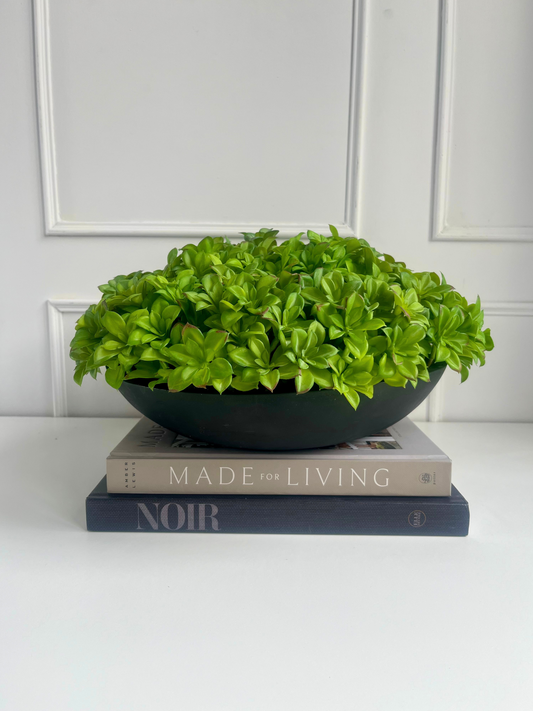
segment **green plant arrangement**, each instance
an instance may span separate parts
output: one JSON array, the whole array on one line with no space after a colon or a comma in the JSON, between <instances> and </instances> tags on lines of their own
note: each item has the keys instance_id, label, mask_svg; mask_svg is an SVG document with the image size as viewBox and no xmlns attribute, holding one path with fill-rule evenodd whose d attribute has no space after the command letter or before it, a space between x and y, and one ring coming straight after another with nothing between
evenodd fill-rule
<instances>
[{"instance_id":1,"label":"green plant arrangement","mask_svg":"<svg viewBox=\"0 0 533 711\"><path fill-rule=\"evenodd\" d=\"M103 367L107 383L118 390L124 380L135 380L174 391L196 388L224 393L229 387L242 392L265 388L274 393L282 381L293 381L296 393L303 394L314 388L337 389L356 410L361 394L372 399L374 385L382 381L393 387L417 386L417 381L429 381L428 368L436 364L446 364L465 380L473 363L484 365L486 352L494 348L489 329L483 329L483 314L479 299L471 304L435 272L414 272L387 254L381 254L362 239L340 237L336 228L330 225L331 237L309 231L277 244L277 231L265 228L256 233L243 233L244 241L235 244L222 237L210 238L170 251L164 269L118 276L99 288L103 295L98 303L90 306L77 322L69 356L76 362L74 378L79 385L88 372L95 378Z\"/></svg>"}]
</instances>

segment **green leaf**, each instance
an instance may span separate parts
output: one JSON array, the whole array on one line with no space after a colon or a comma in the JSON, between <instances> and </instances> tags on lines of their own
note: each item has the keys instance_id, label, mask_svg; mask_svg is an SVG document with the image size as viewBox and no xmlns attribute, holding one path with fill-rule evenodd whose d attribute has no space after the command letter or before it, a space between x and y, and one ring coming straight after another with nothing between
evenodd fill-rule
<instances>
[{"instance_id":1,"label":"green leaf","mask_svg":"<svg viewBox=\"0 0 533 711\"><path fill-rule=\"evenodd\" d=\"M111 360L116 358L116 353L109 351L102 346L99 346L94 353L94 366L99 367L107 363Z\"/></svg>"},{"instance_id":2,"label":"green leaf","mask_svg":"<svg viewBox=\"0 0 533 711\"><path fill-rule=\"evenodd\" d=\"M366 337L365 332L356 332L350 334L349 338L345 339L345 345L354 356L359 359L363 358L366 354L368 349L368 341Z\"/></svg>"},{"instance_id":3,"label":"green leaf","mask_svg":"<svg viewBox=\"0 0 533 711\"><path fill-rule=\"evenodd\" d=\"M290 363L290 364L279 367L280 378L286 380L291 380L295 378L298 374L299 368L297 364Z\"/></svg>"},{"instance_id":4,"label":"green leaf","mask_svg":"<svg viewBox=\"0 0 533 711\"><path fill-rule=\"evenodd\" d=\"M357 409L360 402L360 397L358 393L353 389L348 388L343 394L346 398L355 411Z\"/></svg>"},{"instance_id":5,"label":"green leaf","mask_svg":"<svg viewBox=\"0 0 533 711\"><path fill-rule=\"evenodd\" d=\"M350 366L350 370L359 373L365 372L367 373L371 373L373 369L374 363L374 359L372 355L368 355L363 358L359 360L354 361Z\"/></svg>"},{"instance_id":6,"label":"green leaf","mask_svg":"<svg viewBox=\"0 0 533 711\"><path fill-rule=\"evenodd\" d=\"M157 370L151 370L147 368L143 367L141 368L136 368L127 374L125 376L125 380L138 379L150 379L157 375Z\"/></svg>"},{"instance_id":7,"label":"green leaf","mask_svg":"<svg viewBox=\"0 0 533 711\"><path fill-rule=\"evenodd\" d=\"M81 328L76 333L70 344L71 347L84 347L91 344L93 340L91 333L87 329Z\"/></svg>"},{"instance_id":8,"label":"green leaf","mask_svg":"<svg viewBox=\"0 0 533 711\"><path fill-rule=\"evenodd\" d=\"M312 373L310 369L302 370L300 369L295 379L296 390L298 394L303 394L309 391L313 387L314 383L314 378Z\"/></svg>"},{"instance_id":9,"label":"green leaf","mask_svg":"<svg viewBox=\"0 0 533 711\"><path fill-rule=\"evenodd\" d=\"M103 343L103 346L106 350L111 351L115 351L123 347L125 343L110 340Z\"/></svg>"},{"instance_id":10,"label":"green leaf","mask_svg":"<svg viewBox=\"0 0 533 711\"><path fill-rule=\"evenodd\" d=\"M191 358L192 358L198 362L204 362L205 358L204 348L198 344L195 340L189 338L185 343L185 347Z\"/></svg>"},{"instance_id":11,"label":"green leaf","mask_svg":"<svg viewBox=\"0 0 533 711\"><path fill-rule=\"evenodd\" d=\"M191 360L191 355L187 348L184 344L177 344L163 350L162 355L169 358L171 361L179 363L181 365L185 365Z\"/></svg>"},{"instance_id":12,"label":"green leaf","mask_svg":"<svg viewBox=\"0 0 533 711\"><path fill-rule=\"evenodd\" d=\"M398 372L397 372L391 377L384 378L385 382L389 385L396 387L405 387L406 383L407 383L407 379Z\"/></svg>"},{"instance_id":13,"label":"green leaf","mask_svg":"<svg viewBox=\"0 0 533 711\"><path fill-rule=\"evenodd\" d=\"M221 320L223 327L227 330L231 330L234 325L245 315L241 312L229 311L223 311L221 314Z\"/></svg>"},{"instance_id":14,"label":"green leaf","mask_svg":"<svg viewBox=\"0 0 533 711\"><path fill-rule=\"evenodd\" d=\"M490 351L492 351L494 347L494 342L491 335L491 331L490 328L486 328L483 332L483 338L485 346L485 350Z\"/></svg>"},{"instance_id":15,"label":"green leaf","mask_svg":"<svg viewBox=\"0 0 533 711\"><path fill-rule=\"evenodd\" d=\"M418 370L416 366L413 361L405 359L402 363L397 366L398 371L401 375L410 380L416 381L418 377Z\"/></svg>"},{"instance_id":16,"label":"green leaf","mask_svg":"<svg viewBox=\"0 0 533 711\"><path fill-rule=\"evenodd\" d=\"M215 353L219 351L223 348L227 341L229 335L226 331L214 330L210 330L205 338L204 346L206 350L208 349L213 351Z\"/></svg>"},{"instance_id":17,"label":"green leaf","mask_svg":"<svg viewBox=\"0 0 533 711\"><path fill-rule=\"evenodd\" d=\"M129 335L127 341L128 345L138 345L141 343L143 336L147 333L141 329L134 329Z\"/></svg>"},{"instance_id":18,"label":"green leaf","mask_svg":"<svg viewBox=\"0 0 533 711\"><path fill-rule=\"evenodd\" d=\"M385 322L383 320L375 318L365 322L358 327L364 330L376 330L385 326Z\"/></svg>"},{"instance_id":19,"label":"green leaf","mask_svg":"<svg viewBox=\"0 0 533 711\"><path fill-rule=\"evenodd\" d=\"M280 379L280 375L279 370L272 370L265 374L260 376L260 381L263 386L273 392L277 385Z\"/></svg>"},{"instance_id":20,"label":"green leaf","mask_svg":"<svg viewBox=\"0 0 533 711\"><path fill-rule=\"evenodd\" d=\"M129 355L125 353L118 353L118 359L119 363L125 367L126 372L130 370L140 359L139 357L133 354Z\"/></svg>"},{"instance_id":21,"label":"green leaf","mask_svg":"<svg viewBox=\"0 0 533 711\"><path fill-rule=\"evenodd\" d=\"M255 383L259 382L260 373L259 369L255 368L244 368L241 373L241 377L244 382L255 382Z\"/></svg>"},{"instance_id":22,"label":"green leaf","mask_svg":"<svg viewBox=\"0 0 533 711\"><path fill-rule=\"evenodd\" d=\"M301 290L301 294L306 301L318 303L323 303L328 300L324 293L319 289L313 287L309 287Z\"/></svg>"},{"instance_id":23,"label":"green leaf","mask_svg":"<svg viewBox=\"0 0 533 711\"><path fill-rule=\"evenodd\" d=\"M249 350L251 351L254 357L261 360L266 364L268 364L270 359L270 355L268 347L266 347L264 343L260 338L256 336L252 336L248 341Z\"/></svg>"},{"instance_id":24,"label":"green leaf","mask_svg":"<svg viewBox=\"0 0 533 711\"><path fill-rule=\"evenodd\" d=\"M307 333L302 329L293 329L291 337L291 343L292 349L297 356L300 356L301 354L307 339Z\"/></svg>"},{"instance_id":25,"label":"green leaf","mask_svg":"<svg viewBox=\"0 0 533 711\"><path fill-rule=\"evenodd\" d=\"M105 374L105 379L108 384L115 389L119 389L124 379L125 371L123 366L119 365L118 367L112 368L107 368Z\"/></svg>"},{"instance_id":26,"label":"green leaf","mask_svg":"<svg viewBox=\"0 0 533 711\"><path fill-rule=\"evenodd\" d=\"M150 348L146 348L142 353L139 360L148 361L153 361L161 359L161 353L154 349Z\"/></svg>"},{"instance_id":27,"label":"green leaf","mask_svg":"<svg viewBox=\"0 0 533 711\"><path fill-rule=\"evenodd\" d=\"M365 388L370 385L372 378L371 374L367 372L362 371L358 372L353 367L348 367L344 372L343 377L343 381L348 385L356 389Z\"/></svg>"},{"instance_id":28,"label":"green leaf","mask_svg":"<svg viewBox=\"0 0 533 711\"><path fill-rule=\"evenodd\" d=\"M333 380L332 375L330 371L324 369L320 369L310 365L309 370L312 375L315 382L320 388L333 388Z\"/></svg>"},{"instance_id":29,"label":"green leaf","mask_svg":"<svg viewBox=\"0 0 533 711\"><path fill-rule=\"evenodd\" d=\"M230 376L223 379L212 378L212 384L215 389L221 394L231 385L232 381L232 377Z\"/></svg>"},{"instance_id":30,"label":"green leaf","mask_svg":"<svg viewBox=\"0 0 533 711\"><path fill-rule=\"evenodd\" d=\"M185 344L187 344L190 342L195 343L199 346L204 347L204 337L202 333L199 328L188 323L183 327L182 334L182 339Z\"/></svg>"},{"instance_id":31,"label":"green leaf","mask_svg":"<svg viewBox=\"0 0 533 711\"><path fill-rule=\"evenodd\" d=\"M446 362L453 370L457 371L461 371L461 363L459 357L455 352L450 350L447 359L446 357Z\"/></svg>"},{"instance_id":32,"label":"green leaf","mask_svg":"<svg viewBox=\"0 0 533 711\"><path fill-rule=\"evenodd\" d=\"M181 342L182 338L181 336L183 328L183 324L177 323L172 327L170 335L170 339L172 344L177 344Z\"/></svg>"},{"instance_id":33,"label":"green leaf","mask_svg":"<svg viewBox=\"0 0 533 711\"><path fill-rule=\"evenodd\" d=\"M125 321L118 313L111 311L106 311L102 319L103 324L107 331L121 340L125 342L127 341L127 331Z\"/></svg>"},{"instance_id":34,"label":"green leaf","mask_svg":"<svg viewBox=\"0 0 533 711\"><path fill-rule=\"evenodd\" d=\"M223 358L217 358L210 364L209 369L212 377L220 380L224 380L231 377L233 372L232 367L229 361Z\"/></svg>"},{"instance_id":35,"label":"green leaf","mask_svg":"<svg viewBox=\"0 0 533 711\"><path fill-rule=\"evenodd\" d=\"M245 392L250 391L254 389L257 389L259 381L253 381L249 382L247 381L243 381L241 376L239 374L233 378L231 383L231 387L239 391Z\"/></svg>"},{"instance_id":36,"label":"green leaf","mask_svg":"<svg viewBox=\"0 0 533 711\"><path fill-rule=\"evenodd\" d=\"M169 325L173 323L178 316L180 314L181 310L180 306L174 305L170 305L163 309L162 316L168 323Z\"/></svg>"},{"instance_id":37,"label":"green leaf","mask_svg":"<svg viewBox=\"0 0 533 711\"><path fill-rule=\"evenodd\" d=\"M436 355L435 359L437 362L446 361L450 354L450 350L444 346L443 345L439 345L437 349Z\"/></svg>"},{"instance_id":38,"label":"green leaf","mask_svg":"<svg viewBox=\"0 0 533 711\"><path fill-rule=\"evenodd\" d=\"M195 387L199 388L203 388L207 386L210 380L210 369L206 366L202 366L195 372L192 379L192 383Z\"/></svg>"},{"instance_id":39,"label":"green leaf","mask_svg":"<svg viewBox=\"0 0 533 711\"><path fill-rule=\"evenodd\" d=\"M379 365L379 374L381 378L385 379L394 377L396 373L396 366L386 353L380 358Z\"/></svg>"},{"instance_id":40,"label":"green leaf","mask_svg":"<svg viewBox=\"0 0 533 711\"><path fill-rule=\"evenodd\" d=\"M241 348L236 348L228 352L229 359L238 365L244 367L256 367L255 359L253 355L249 349L244 347L239 347Z\"/></svg>"},{"instance_id":41,"label":"green leaf","mask_svg":"<svg viewBox=\"0 0 533 711\"><path fill-rule=\"evenodd\" d=\"M77 365L74 371L74 381L81 387L82 383L84 377L86 373L85 363L82 362Z\"/></svg>"},{"instance_id":42,"label":"green leaf","mask_svg":"<svg viewBox=\"0 0 533 711\"><path fill-rule=\"evenodd\" d=\"M179 392L189 387L192 383L193 377L196 372L196 368L183 366L172 370L168 378L168 390Z\"/></svg>"},{"instance_id":43,"label":"green leaf","mask_svg":"<svg viewBox=\"0 0 533 711\"><path fill-rule=\"evenodd\" d=\"M330 326L329 331L329 337L331 340L335 340L343 336L345 332L344 333L344 329L336 327L337 326Z\"/></svg>"},{"instance_id":44,"label":"green leaf","mask_svg":"<svg viewBox=\"0 0 533 711\"><path fill-rule=\"evenodd\" d=\"M413 324L408 327L402 334L402 346L404 347L415 343L421 340L425 335L425 329L419 325Z\"/></svg>"}]
</instances>

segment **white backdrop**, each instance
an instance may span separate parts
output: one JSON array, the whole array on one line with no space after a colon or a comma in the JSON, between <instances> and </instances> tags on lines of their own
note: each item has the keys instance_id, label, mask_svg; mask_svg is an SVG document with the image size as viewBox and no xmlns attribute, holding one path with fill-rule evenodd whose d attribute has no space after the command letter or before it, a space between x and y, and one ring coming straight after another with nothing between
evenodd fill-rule
<instances>
[{"instance_id":1,"label":"white backdrop","mask_svg":"<svg viewBox=\"0 0 533 711\"><path fill-rule=\"evenodd\" d=\"M96 287L116 274L161 266L169 250L207 233L235 235L248 227L277 226L285 235L332 222L416 268L442 271L453 285L472 299L480 294L497 347L463 387L451 373L416 415L419 419L532 421L533 383L526 360L533 347L533 289L530 278L533 234L533 44L533 5L527 0L336 0L220 0L34 0L0 2L0 233L2 240L1 415L133 415L121 396L100 382L80 389L72 383L67 348L78 313L100 297Z\"/></svg>"}]
</instances>

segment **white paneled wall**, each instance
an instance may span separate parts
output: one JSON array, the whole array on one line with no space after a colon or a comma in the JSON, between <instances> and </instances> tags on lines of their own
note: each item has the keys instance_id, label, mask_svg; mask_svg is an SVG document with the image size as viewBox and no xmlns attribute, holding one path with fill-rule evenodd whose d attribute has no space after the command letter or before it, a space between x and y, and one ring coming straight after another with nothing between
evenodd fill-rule
<instances>
[{"instance_id":1,"label":"white paneled wall","mask_svg":"<svg viewBox=\"0 0 533 711\"><path fill-rule=\"evenodd\" d=\"M497 347L463 386L452 372L415 414L416 419L533 421L533 381L523 362L533 346L533 211L533 48L533 5L527 0L291 0L76 0L22 0L0 4L0 146L0 234L3 241L3 303L10 304L0 312L1 413L27 415L134 415L133 409L102 381L75 386L67 348L80 310L100 298L96 287L119 273L161 267L169 250L207 233L234 236L241 230L265 226L281 227L283 236L335 222L345 235L357 234L416 269L441 270L457 289L472 299L480 294Z\"/></svg>"}]
</instances>

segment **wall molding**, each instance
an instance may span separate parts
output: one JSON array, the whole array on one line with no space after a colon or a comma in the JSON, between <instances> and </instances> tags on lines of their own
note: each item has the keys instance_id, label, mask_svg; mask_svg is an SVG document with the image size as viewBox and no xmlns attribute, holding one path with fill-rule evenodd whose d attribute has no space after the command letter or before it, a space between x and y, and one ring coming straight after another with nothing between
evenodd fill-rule
<instances>
[{"instance_id":1,"label":"wall molding","mask_svg":"<svg viewBox=\"0 0 533 711\"><path fill-rule=\"evenodd\" d=\"M361 150L363 93L364 89L364 60L365 46L364 42L365 30L365 0L353 0L350 69L350 92L348 126L345 201L344 224L353 233L346 236L354 236L360 232L358 227L360 196L360 178L359 173Z\"/></svg>"},{"instance_id":2,"label":"wall molding","mask_svg":"<svg viewBox=\"0 0 533 711\"><path fill-rule=\"evenodd\" d=\"M61 217L54 123L53 85L49 12L49 0L33 0L34 41L35 49L35 71L39 129L41 172L45 230L46 235L83 236L169 236L185 238L197 238L209 234L214 236L223 235L240 239L240 233L247 231L254 232L262 228L265 224L247 223L149 222L145 221L125 222L83 222L66 220ZM358 177L360 160L360 115L363 74L364 0L353 0L353 17L350 62L350 93L347 144L344 222L337 226L340 235L346 237L355 236L356 232L359 183ZM285 238L308 229L329 233L328 224L275 223L280 230L279 237Z\"/></svg>"},{"instance_id":3,"label":"wall molding","mask_svg":"<svg viewBox=\"0 0 533 711\"><path fill-rule=\"evenodd\" d=\"M36 91L38 121L39 127L39 141L42 195L43 201L45 229L45 234L52 234L49 230L59 221L59 206L54 125L54 111L52 93L50 34L48 0L33 0L33 17Z\"/></svg>"},{"instance_id":4,"label":"wall molding","mask_svg":"<svg viewBox=\"0 0 533 711\"><path fill-rule=\"evenodd\" d=\"M48 321L51 367L52 401L53 417L65 417L69 416L67 394L67 361L64 350L65 336L63 317L63 313L76 313L81 316L95 300L48 300L47 304L48 310Z\"/></svg>"},{"instance_id":5,"label":"wall molding","mask_svg":"<svg viewBox=\"0 0 533 711\"><path fill-rule=\"evenodd\" d=\"M458 0L441 0L440 9L440 31L438 81L437 86L432 205L432 215L431 240L451 242L455 241L518 242L533 241L533 225L517 226L485 226L481 225L467 226L456 226L447 224L448 200L450 173L450 151L453 144L453 112L455 65L456 21Z\"/></svg>"},{"instance_id":6,"label":"wall molding","mask_svg":"<svg viewBox=\"0 0 533 711\"><path fill-rule=\"evenodd\" d=\"M533 317L533 302L518 301L520 302L487 302L481 305L486 316L516 316Z\"/></svg>"},{"instance_id":7,"label":"wall molding","mask_svg":"<svg viewBox=\"0 0 533 711\"><path fill-rule=\"evenodd\" d=\"M442 381L443 375L438 383L428 397L427 404L427 422L438 422L443 421L444 405L444 386Z\"/></svg>"}]
</instances>

